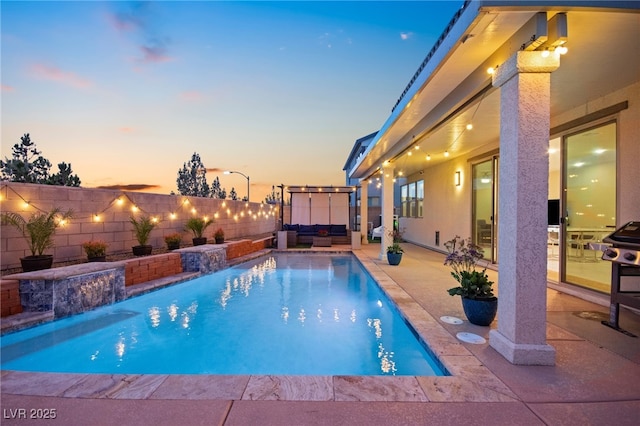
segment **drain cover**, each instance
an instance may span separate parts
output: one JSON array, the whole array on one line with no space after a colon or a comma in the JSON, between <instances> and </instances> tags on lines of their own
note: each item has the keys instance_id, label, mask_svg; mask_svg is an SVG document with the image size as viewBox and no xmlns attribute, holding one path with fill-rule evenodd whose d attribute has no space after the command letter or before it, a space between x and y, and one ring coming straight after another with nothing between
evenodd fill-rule
<instances>
[{"instance_id":1,"label":"drain cover","mask_svg":"<svg viewBox=\"0 0 640 426\"><path fill-rule=\"evenodd\" d=\"M608 320L610 316L606 313L604 313L596 311L581 311L579 312L573 312L573 315L577 316L577 317L589 320L597 321Z\"/></svg>"},{"instance_id":2,"label":"drain cover","mask_svg":"<svg viewBox=\"0 0 640 426\"><path fill-rule=\"evenodd\" d=\"M459 318L451 316L444 316L440 317L441 321L450 324L458 325L464 323L462 322L464 321Z\"/></svg>"},{"instance_id":3,"label":"drain cover","mask_svg":"<svg viewBox=\"0 0 640 426\"><path fill-rule=\"evenodd\" d=\"M472 333L464 332L460 332L456 334L456 337L460 340L467 343L476 344L482 344L486 343L486 339L478 335Z\"/></svg>"}]
</instances>

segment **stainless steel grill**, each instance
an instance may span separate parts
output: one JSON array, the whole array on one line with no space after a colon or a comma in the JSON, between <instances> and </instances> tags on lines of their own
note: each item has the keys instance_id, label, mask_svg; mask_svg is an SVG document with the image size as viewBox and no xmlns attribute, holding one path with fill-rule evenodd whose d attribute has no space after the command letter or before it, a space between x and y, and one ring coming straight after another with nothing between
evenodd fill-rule
<instances>
[{"instance_id":1,"label":"stainless steel grill","mask_svg":"<svg viewBox=\"0 0 640 426\"><path fill-rule=\"evenodd\" d=\"M638 337L631 333L620 328L619 325L619 305L621 304L638 309L640 309L640 291L625 291L621 290L620 281L623 276L640 276L640 221L631 221L615 231L602 241L612 245L603 252L602 259L612 262L611 295L609 321L604 321L601 323L633 337Z\"/></svg>"}]
</instances>

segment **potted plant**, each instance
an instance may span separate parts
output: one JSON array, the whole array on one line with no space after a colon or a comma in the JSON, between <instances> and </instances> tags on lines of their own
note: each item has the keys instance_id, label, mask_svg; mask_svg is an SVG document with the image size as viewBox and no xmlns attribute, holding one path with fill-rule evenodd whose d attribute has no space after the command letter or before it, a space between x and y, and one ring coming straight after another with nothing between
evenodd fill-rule
<instances>
[{"instance_id":1,"label":"potted plant","mask_svg":"<svg viewBox=\"0 0 640 426\"><path fill-rule=\"evenodd\" d=\"M399 265L402 258L403 250L400 244L402 240L402 235L401 230L395 229L393 230L387 230L386 233L392 240L392 244L387 247L387 260L390 265Z\"/></svg>"},{"instance_id":2,"label":"potted plant","mask_svg":"<svg viewBox=\"0 0 640 426\"><path fill-rule=\"evenodd\" d=\"M48 212L37 212L32 214L28 220L24 219L21 215L11 212L2 213L1 220L2 224L10 225L16 228L20 232L27 242L31 255L20 258L22 266L24 272L27 272L51 268L53 261L53 255L47 255L43 254L45 250L54 247L54 236L57 229L66 220L72 218L73 214L72 209L62 213L60 208L54 208Z\"/></svg>"},{"instance_id":3,"label":"potted plant","mask_svg":"<svg viewBox=\"0 0 640 426\"><path fill-rule=\"evenodd\" d=\"M218 228L214 233L214 237L215 241L216 244L220 244L224 243L224 236L225 238L224 232L222 228Z\"/></svg>"},{"instance_id":4,"label":"potted plant","mask_svg":"<svg viewBox=\"0 0 640 426\"><path fill-rule=\"evenodd\" d=\"M179 249L182 238L182 235L179 233L173 233L165 236L164 239L168 249L171 250Z\"/></svg>"},{"instance_id":5,"label":"potted plant","mask_svg":"<svg viewBox=\"0 0 640 426\"><path fill-rule=\"evenodd\" d=\"M87 256L89 262L101 262L106 261L106 250L108 246L104 241L97 240L99 241L86 241L81 244Z\"/></svg>"},{"instance_id":6,"label":"potted plant","mask_svg":"<svg viewBox=\"0 0 640 426\"><path fill-rule=\"evenodd\" d=\"M205 229L213 223L213 220L194 217L188 220L185 225L185 229L193 233L193 246L206 244L207 238L203 236Z\"/></svg>"},{"instance_id":7,"label":"potted plant","mask_svg":"<svg viewBox=\"0 0 640 426\"><path fill-rule=\"evenodd\" d=\"M133 254L138 256L151 255L153 247L147 244L151 231L157 226L157 222L153 221L149 216L142 216L138 219L131 217L130 221L133 226L135 237L139 245L132 247Z\"/></svg>"},{"instance_id":8,"label":"potted plant","mask_svg":"<svg viewBox=\"0 0 640 426\"><path fill-rule=\"evenodd\" d=\"M483 258L483 249L474 243L470 239L466 241L457 235L454 239L446 242L445 246L449 252L444 263L452 268L451 274L460 285L447 290L451 296L460 295L466 318L473 324L484 326L489 326L497 314L497 297L494 296L492 287L493 283L486 274L486 267L481 270L476 270L477 262Z\"/></svg>"}]
</instances>

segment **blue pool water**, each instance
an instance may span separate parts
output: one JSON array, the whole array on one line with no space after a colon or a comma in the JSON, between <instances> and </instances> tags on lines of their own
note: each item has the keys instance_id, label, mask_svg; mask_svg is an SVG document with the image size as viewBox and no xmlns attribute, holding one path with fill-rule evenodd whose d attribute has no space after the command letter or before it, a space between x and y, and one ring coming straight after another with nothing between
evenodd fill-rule
<instances>
[{"instance_id":1,"label":"blue pool water","mask_svg":"<svg viewBox=\"0 0 640 426\"><path fill-rule=\"evenodd\" d=\"M352 255L306 255L281 253L269 255L237 266L89 312L3 336L0 353L2 370L57 372L145 374L262 374L295 375L444 375L370 276Z\"/></svg>"}]
</instances>

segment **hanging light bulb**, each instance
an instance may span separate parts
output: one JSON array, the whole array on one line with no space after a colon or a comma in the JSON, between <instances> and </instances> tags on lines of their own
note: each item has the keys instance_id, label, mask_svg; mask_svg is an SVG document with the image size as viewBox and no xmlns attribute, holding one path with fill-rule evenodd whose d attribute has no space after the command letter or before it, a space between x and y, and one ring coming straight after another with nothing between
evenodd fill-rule
<instances>
[{"instance_id":1,"label":"hanging light bulb","mask_svg":"<svg viewBox=\"0 0 640 426\"><path fill-rule=\"evenodd\" d=\"M445 157L448 157L449 155L448 151L445 151L444 154Z\"/></svg>"},{"instance_id":2,"label":"hanging light bulb","mask_svg":"<svg viewBox=\"0 0 640 426\"><path fill-rule=\"evenodd\" d=\"M472 130L473 128L473 124L470 123L466 125L466 129L468 130Z\"/></svg>"},{"instance_id":3,"label":"hanging light bulb","mask_svg":"<svg viewBox=\"0 0 640 426\"><path fill-rule=\"evenodd\" d=\"M426 160L429 161L431 160L431 156L428 154L427 153Z\"/></svg>"}]
</instances>

